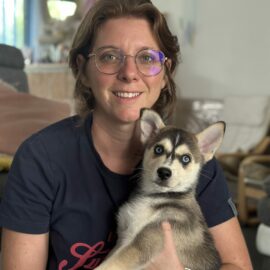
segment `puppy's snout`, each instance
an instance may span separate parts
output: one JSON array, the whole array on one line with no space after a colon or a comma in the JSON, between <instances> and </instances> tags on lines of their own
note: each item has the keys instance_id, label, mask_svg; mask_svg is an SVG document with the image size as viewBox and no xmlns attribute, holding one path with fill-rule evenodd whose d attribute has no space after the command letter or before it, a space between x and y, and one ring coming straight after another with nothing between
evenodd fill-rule
<instances>
[{"instance_id":1,"label":"puppy's snout","mask_svg":"<svg viewBox=\"0 0 270 270\"><path fill-rule=\"evenodd\" d=\"M172 174L170 169L164 167L160 167L159 169L158 167L157 173L160 179L162 180L166 180L171 177Z\"/></svg>"}]
</instances>

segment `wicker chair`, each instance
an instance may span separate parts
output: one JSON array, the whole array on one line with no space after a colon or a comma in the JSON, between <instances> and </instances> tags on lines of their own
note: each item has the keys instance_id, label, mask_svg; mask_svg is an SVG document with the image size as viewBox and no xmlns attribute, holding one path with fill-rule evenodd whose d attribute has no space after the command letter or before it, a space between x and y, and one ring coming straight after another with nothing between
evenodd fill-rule
<instances>
[{"instance_id":1,"label":"wicker chair","mask_svg":"<svg viewBox=\"0 0 270 270\"><path fill-rule=\"evenodd\" d=\"M243 223L247 224L258 223L256 212L256 206L259 199L266 195L262 187L264 179L270 174L270 136L269 132L270 114L270 97L230 97L227 103L225 102L223 115L220 117L226 122L227 127L223 146L217 156L224 170L233 197L238 209L239 215L239 220Z\"/></svg>"},{"instance_id":2,"label":"wicker chair","mask_svg":"<svg viewBox=\"0 0 270 270\"><path fill-rule=\"evenodd\" d=\"M264 189L264 183L270 174L270 155L253 155L247 157L240 163L238 175L238 206L239 218L242 223L249 224L257 224L259 221L257 214L257 208L258 202L267 195Z\"/></svg>"}]
</instances>

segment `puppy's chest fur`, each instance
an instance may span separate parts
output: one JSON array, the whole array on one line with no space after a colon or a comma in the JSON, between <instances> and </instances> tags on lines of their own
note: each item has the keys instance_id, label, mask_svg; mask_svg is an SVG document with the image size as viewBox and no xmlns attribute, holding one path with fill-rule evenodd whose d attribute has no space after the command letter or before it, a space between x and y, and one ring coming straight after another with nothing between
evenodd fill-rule
<instances>
[{"instance_id":1,"label":"puppy's chest fur","mask_svg":"<svg viewBox=\"0 0 270 270\"><path fill-rule=\"evenodd\" d=\"M203 234L204 228L202 227L203 219L201 212L195 199L192 190L188 194L174 193L173 192L165 194L160 193L135 195L131 200L122 207L118 217L118 234L120 237L119 242L123 245L127 245L135 239L144 228L151 224L151 226L160 226L161 222L165 220L169 221L173 226L173 230L176 228L178 236L181 240L183 246L187 247L188 243L190 243L191 239L195 237L198 244L203 240ZM178 228L182 227L178 232Z\"/></svg>"}]
</instances>

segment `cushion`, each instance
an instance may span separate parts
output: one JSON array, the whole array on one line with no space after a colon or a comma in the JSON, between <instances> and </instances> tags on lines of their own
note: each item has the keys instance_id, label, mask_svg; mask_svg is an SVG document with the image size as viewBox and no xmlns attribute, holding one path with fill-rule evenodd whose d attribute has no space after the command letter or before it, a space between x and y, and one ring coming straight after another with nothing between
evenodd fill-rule
<instances>
[{"instance_id":1,"label":"cushion","mask_svg":"<svg viewBox=\"0 0 270 270\"><path fill-rule=\"evenodd\" d=\"M13 87L0 81L0 153L13 155L24 140L32 134L45 127L53 123L71 115L71 107L69 104L61 102L38 97L30 94L16 92Z\"/></svg>"},{"instance_id":2,"label":"cushion","mask_svg":"<svg viewBox=\"0 0 270 270\"><path fill-rule=\"evenodd\" d=\"M268 115L270 104L269 97L265 96L231 96L225 98L224 103L224 111L222 116L223 120L232 124L249 125L261 125L269 115Z\"/></svg>"},{"instance_id":3,"label":"cushion","mask_svg":"<svg viewBox=\"0 0 270 270\"><path fill-rule=\"evenodd\" d=\"M258 128L250 127L252 126L236 125L230 125L232 124L226 122L226 130L225 134L224 139L220 148L219 151L223 153L242 152L248 152L258 144L265 136L267 132L268 126L266 125L262 127Z\"/></svg>"},{"instance_id":4,"label":"cushion","mask_svg":"<svg viewBox=\"0 0 270 270\"><path fill-rule=\"evenodd\" d=\"M256 240L256 245L257 249L260 253L265 255L270 256L270 226L268 226L262 223L263 224L260 224L257 231Z\"/></svg>"},{"instance_id":5,"label":"cushion","mask_svg":"<svg viewBox=\"0 0 270 270\"><path fill-rule=\"evenodd\" d=\"M219 151L223 153L228 153L241 151L242 152L248 152L258 144L267 133L269 127L270 115L270 98L263 96L249 96L241 97L233 96L225 98L224 103L224 110L221 116L221 119L226 122L226 131L225 136L223 142Z\"/></svg>"}]
</instances>

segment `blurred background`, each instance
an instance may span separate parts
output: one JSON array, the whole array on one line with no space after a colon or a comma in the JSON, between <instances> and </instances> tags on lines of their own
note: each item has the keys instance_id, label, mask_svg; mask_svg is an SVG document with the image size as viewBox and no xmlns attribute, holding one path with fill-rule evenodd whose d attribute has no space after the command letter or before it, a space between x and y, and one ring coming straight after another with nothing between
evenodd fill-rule
<instances>
[{"instance_id":1,"label":"blurred background","mask_svg":"<svg viewBox=\"0 0 270 270\"><path fill-rule=\"evenodd\" d=\"M182 51L182 63L177 73L176 80L183 97L209 97L222 98L229 94L250 95L255 94L269 95L269 85L268 81L270 74L269 64L270 60L270 35L268 27L270 19L268 15L270 4L269 0L240 0L236 1L208 0L203 1L193 0L152 0L165 14L172 30L178 36ZM47 0L0 0L0 42L16 46L22 49L27 63L39 63L50 62L57 63L66 61L67 52L74 32L82 16L95 0L61 1ZM64 7L58 7L57 2L70 2ZM73 16L69 16L75 4L77 7Z\"/></svg>"},{"instance_id":2,"label":"blurred background","mask_svg":"<svg viewBox=\"0 0 270 270\"><path fill-rule=\"evenodd\" d=\"M178 99L175 113L170 121L178 126L197 132L211 123L220 120L226 121L227 127L224 142L217 156L225 172L231 193L238 210L240 222L250 250L255 270L270 270L270 136L269 132L270 114L270 15L270 0L203 0L151 0L165 15L172 31L178 37L181 49L181 63L175 73ZM74 113L73 95L74 79L67 65L67 58L72 38L83 16L96 0L63 1L59 0L0 0L0 121L0 184L1 192L14 154L21 142L32 133L49 124Z\"/></svg>"}]
</instances>

